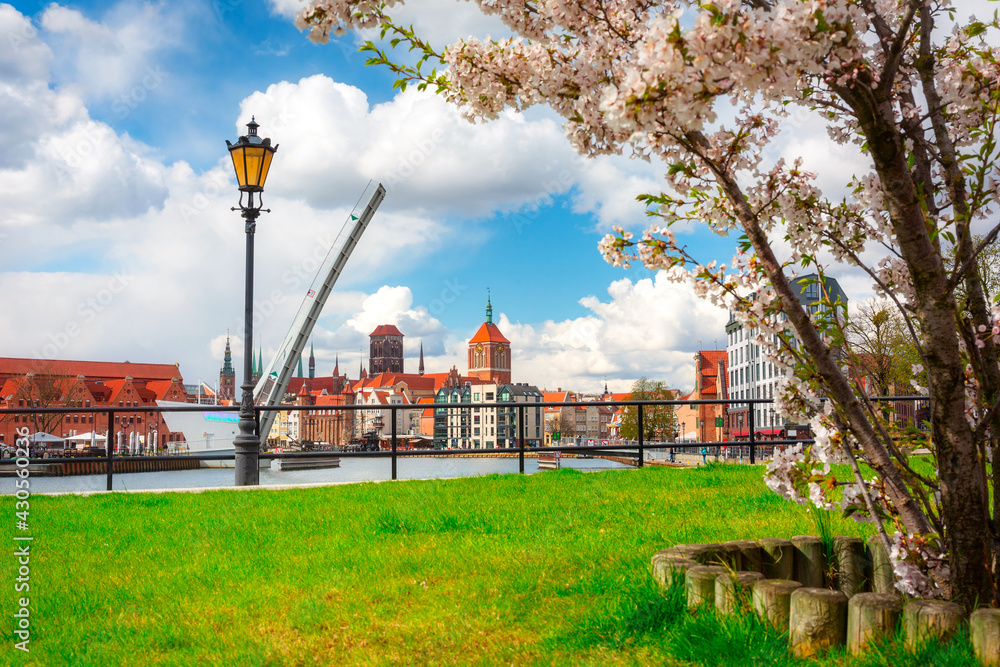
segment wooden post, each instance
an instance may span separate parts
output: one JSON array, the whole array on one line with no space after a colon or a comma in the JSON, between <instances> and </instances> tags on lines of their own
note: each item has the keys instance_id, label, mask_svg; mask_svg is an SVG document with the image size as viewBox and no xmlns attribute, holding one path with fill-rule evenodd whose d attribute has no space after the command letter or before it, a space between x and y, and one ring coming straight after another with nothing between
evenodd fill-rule
<instances>
[{"instance_id":1,"label":"wooden post","mask_svg":"<svg viewBox=\"0 0 1000 667\"><path fill-rule=\"evenodd\" d=\"M689 568L685 575L687 600L688 609L705 604L714 605L715 599L715 581L717 576L726 573L725 567L702 565Z\"/></svg>"},{"instance_id":2,"label":"wooden post","mask_svg":"<svg viewBox=\"0 0 1000 667\"><path fill-rule=\"evenodd\" d=\"M791 541L784 539L765 538L758 541L762 550L763 573L767 579L778 579L793 580L794 566L794 546Z\"/></svg>"},{"instance_id":3,"label":"wooden post","mask_svg":"<svg viewBox=\"0 0 1000 667\"><path fill-rule=\"evenodd\" d=\"M795 548L794 557L793 579L800 582L806 587L813 587L818 588L825 587L825 573L826 565L821 538L813 536L795 536L790 539Z\"/></svg>"},{"instance_id":4,"label":"wooden post","mask_svg":"<svg viewBox=\"0 0 1000 667\"><path fill-rule=\"evenodd\" d=\"M837 571L836 576L837 587L849 597L864 591L867 580L866 563L864 544L860 537L846 536L833 537L834 545L834 553Z\"/></svg>"},{"instance_id":5,"label":"wooden post","mask_svg":"<svg viewBox=\"0 0 1000 667\"><path fill-rule=\"evenodd\" d=\"M741 550L739 546L729 542L719 544L717 562L707 563L714 565L718 564L733 571L737 571L740 569L741 557Z\"/></svg>"},{"instance_id":6,"label":"wooden post","mask_svg":"<svg viewBox=\"0 0 1000 667\"><path fill-rule=\"evenodd\" d=\"M1000 609L982 608L973 612L970 617L970 631L974 652L976 657L984 667L1000 667Z\"/></svg>"},{"instance_id":7,"label":"wooden post","mask_svg":"<svg viewBox=\"0 0 1000 667\"><path fill-rule=\"evenodd\" d=\"M683 584L686 571L698 565L696 561L689 559L684 559L659 552L653 556L652 565L654 579L664 591L676 584Z\"/></svg>"},{"instance_id":8,"label":"wooden post","mask_svg":"<svg viewBox=\"0 0 1000 667\"><path fill-rule=\"evenodd\" d=\"M735 567L738 571L753 572L762 572L762 551L759 543L752 540L735 540L724 544L735 545L739 550L739 560Z\"/></svg>"},{"instance_id":9,"label":"wooden post","mask_svg":"<svg viewBox=\"0 0 1000 667\"><path fill-rule=\"evenodd\" d=\"M789 641L791 653L798 657L809 657L831 648L845 644L847 629L847 609L848 599L844 592L821 588L810 588L802 587L792 592L790 598Z\"/></svg>"},{"instance_id":10,"label":"wooden post","mask_svg":"<svg viewBox=\"0 0 1000 667\"><path fill-rule=\"evenodd\" d=\"M719 551L722 545L717 543L709 544L684 544L676 545L665 550L668 553L682 558L696 560L701 563L706 564L714 564L718 562L720 555Z\"/></svg>"},{"instance_id":11,"label":"wooden post","mask_svg":"<svg viewBox=\"0 0 1000 667\"><path fill-rule=\"evenodd\" d=\"M872 590L877 593L891 594L896 592L895 585L895 577L891 562L879 536L875 534L866 540L872 564Z\"/></svg>"},{"instance_id":12,"label":"wooden post","mask_svg":"<svg viewBox=\"0 0 1000 667\"><path fill-rule=\"evenodd\" d=\"M860 655L871 640L894 633L895 629L903 610L904 602L900 596L883 593L860 593L850 598L848 606L847 631L847 651L853 655Z\"/></svg>"},{"instance_id":13,"label":"wooden post","mask_svg":"<svg viewBox=\"0 0 1000 667\"><path fill-rule=\"evenodd\" d=\"M727 573L717 576L715 584L715 605L721 613L728 614L750 608L752 603L752 588L754 583L764 578L760 572L743 572Z\"/></svg>"},{"instance_id":14,"label":"wooden post","mask_svg":"<svg viewBox=\"0 0 1000 667\"><path fill-rule=\"evenodd\" d=\"M922 643L931 638L936 638L940 641L946 641L956 630L964 614L963 608L958 604L940 601L924 600L911 600L904 608L903 617L906 649L912 652Z\"/></svg>"},{"instance_id":15,"label":"wooden post","mask_svg":"<svg viewBox=\"0 0 1000 667\"><path fill-rule=\"evenodd\" d=\"M752 600L754 607L758 614L772 625L782 631L788 628L790 603L790 597L793 591L801 587L799 582L780 579L763 579L758 581L753 585Z\"/></svg>"}]
</instances>

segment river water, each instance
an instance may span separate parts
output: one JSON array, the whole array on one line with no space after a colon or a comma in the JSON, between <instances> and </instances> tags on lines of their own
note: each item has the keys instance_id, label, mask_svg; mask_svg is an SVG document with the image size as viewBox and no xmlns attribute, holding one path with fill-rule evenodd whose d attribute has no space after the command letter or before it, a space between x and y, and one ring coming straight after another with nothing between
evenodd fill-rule
<instances>
[{"instance_id":1,"label":"river water","mask_svg":"<svg viewBox=\"0 0 1000 667\"><path fill-rule=\"evenodd\" d=\"M340 468L291 471L260 470L260 486L328 484L391 480L391 460L387 458L342 458ZM518 474L518 458L506 458L400 457L397 462L397 480L465 477L493 474ZM194 470L114 474L113 489L117 491L133 491L179 489L198 489L234 486L234 468L203 468ZM31 494L100 491L106 490L106 475L97 475L54 477L30 477ZM589 471L626 469L630 466L602 459L563 458L562 467ZM14 490L14 477L0 478L0 493L11 494ZM525 474L533 474L539 471L537 458L524 458Z\"/></svg>"}]
</instances>

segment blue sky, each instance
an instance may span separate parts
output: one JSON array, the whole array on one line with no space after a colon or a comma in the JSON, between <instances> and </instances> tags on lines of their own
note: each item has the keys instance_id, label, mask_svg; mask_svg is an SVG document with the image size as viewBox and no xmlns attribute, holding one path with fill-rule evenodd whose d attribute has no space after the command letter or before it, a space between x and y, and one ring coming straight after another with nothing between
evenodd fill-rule
<instances>
[{"instance_id":1,"label":"blue sky","mask_svg":"<svg viewBox=\"0 0 1000 667\"><path fill-rule=\"evenodd\" d=\"M0 316L6 355L179 363L186 380L216 380L227 328L237 333L242 321L243 232L238 214L228 211L238 198L223 140L235 140L252 113L263 134L280 144L264 198L273 211L258 222L256 292L262 314L253 343L267 355L279 345L307 286L288 277L306 275L316 249L336 230L370 178L386 183L388 195L341 280L314 335L321 374L330 372L336 354L353 379L369 331L378 323L395 322L406 335L408 370L415 370L418 342L423 340L428 371L465 370L464 344L483 320L488 287L499 326L513 342L513 380L596 392L604 383L623 391L642 374L690 390L694 351L723 345L726 314L696 299L686 286L669 283L641 268L619 270L602 261L596 243L617 223L640 231L648 222L634 195L659 188L659 166L622 158L583 161L571 151L555 115L540 109L485 124L470 125L431 93L394 93L389 72L364 66L356 34L316 47L291 24L295 0L186 0L157 3L19 3L0 6L0 104L10 110L0 136L11 149L0 161L0 189L8 210L0 219L0 289L12 296ZM483 35L499 29L463 1L432 0L408 18L440 45L469 33ZM696 230L687 236L701 257L729 262L735 242ZM823 128L807 124L792 142L797 150L815 154ZM847 282L847 292L864 293L864 281ZM819 150L827 162L840 158Z\"/></svg>"}]
</instances>

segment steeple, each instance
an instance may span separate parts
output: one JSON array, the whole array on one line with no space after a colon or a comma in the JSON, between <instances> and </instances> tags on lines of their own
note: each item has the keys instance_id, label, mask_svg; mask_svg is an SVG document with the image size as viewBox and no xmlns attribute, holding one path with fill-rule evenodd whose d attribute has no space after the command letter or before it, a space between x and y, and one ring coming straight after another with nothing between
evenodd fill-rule
<instances>
[{"instance_id":1,"label":"steeple","mask_svg":"<svg viewBox=\"0 0 1000 667\"><path fill-rule=\"evenodd\" d=\"M220 371L218 391L217 394L219 400L233 400L235 392L235 371L233 367L229 332L227 329L227 338L224 356L224 361Z\"/></svg>"},{"instance_id":2,"label":"steeple","mask_svg":"<svg viewBox=\"0 0 1000 667\"><path fill-rule=\"evenodd\" d=\"M232 365L232 357L231 352L229 331L227 329L227 339L224 356L224 362L222 370L222 373L229 374L236 374Z\"/></svg>"},{"instance_id":3,"label":"steeple","mask_svg":"<svg viewBox=\"0 0 1000 667\"><path fill-rule=\"evenodd\" d=\"M486 323L493 324L492 313L492 308L490 300L489 289L488 290L488 298L486 310Z\"/></svg>"},{"instance_id":4,"label":"steeple","mask_svg":"<svg viewBox=\"0 0 1000 667\"><path fill-rule=\"evenodd\" d=\"M300 355L298 361L297 373L296 377L304 377L303 372L302 358L300 353Z\"/></svg>"},{"instance_id":5,"label":"steeple","mask_svg":"<svg viewBox=\"0 0 1000 667\"><path fill-rule=\"evenodd\" d=\"M258 352L257 376L259 380L259 378L263 373L262 348L263 347L259 347Z\"/></svg>"},{"instance_id":6,"label":"steeple","mask_svg":"<svg viewBox=\"0 0 1000 667\"><path fill-rule=\"evenodd\" d=\"M311 344L309 363L309 377L311 380L315 378L315 364L314 347L312 341Z\"/></svg>"},{"instance_id":7,"label":"steeple","mask_svg":"<svg viewBox=\"0 0 1000 667\"><path fill-rule=\"evenodd\" d=\"M333 371L332 381L333 393L334 395L343 393L343 389L342 378L339 371L339 351L335 358L335 367Z\"/></svg>"},{"instance_id":8,"label":"steeple","mask_svg":"<svg viewBox=\"0 0 1000 667\"><path fill-rule=\"evenodd\" d=\"M420 352L418 368L418 373L420 376L424 376L424 358L422 344L421 340L420 347Z\"/></svg>"}]
</instances>

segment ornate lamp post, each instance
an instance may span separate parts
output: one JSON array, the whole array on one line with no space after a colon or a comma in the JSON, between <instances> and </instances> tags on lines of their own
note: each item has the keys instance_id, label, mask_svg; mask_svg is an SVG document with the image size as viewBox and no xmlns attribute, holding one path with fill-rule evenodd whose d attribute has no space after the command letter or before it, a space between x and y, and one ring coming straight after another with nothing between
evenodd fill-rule
<instances>
[{"instance_id":1,"label":"ornate lamp post","mask_svg":"<svg viewBox=\"0 0 1000 667\"><path fill-rule=\"evenodd\" d=\"M252 361L253 279L254 233L257 218L262 209L261 196L273 156L278 146L272 146L269 138L261 139L257 133L258 125L252 116L246 136L240 136L236 144L226 141L233 162L239 185L240 196L239 207L232 207L233 211L240 210L245 221L246 243L246 257L244 362L241 404L239 414L239 433L234 440L235 454L235 482L236 486L259 485L258 461L260 446L260 439L256 432L257 425L254 413L252 374ZM247 202L243 203L243 193L247 194Z\"/></svg>"}]
</instances>

